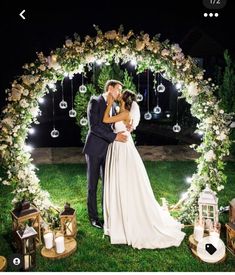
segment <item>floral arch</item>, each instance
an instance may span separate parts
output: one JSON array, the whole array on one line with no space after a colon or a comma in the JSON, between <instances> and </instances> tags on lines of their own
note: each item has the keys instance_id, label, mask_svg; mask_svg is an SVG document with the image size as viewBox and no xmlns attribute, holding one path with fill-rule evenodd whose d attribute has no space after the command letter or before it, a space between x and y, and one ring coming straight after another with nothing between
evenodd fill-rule
<instances>
[{"instance_id":1,"label":"floral arch","mask_svg":"<svg viewBox=\"0 0 235 275\"><path fill-rule=\"evenodd\" d=\"M180 217L183 222L192 221L197 213L197 199L200 192L208 183L215 192L222 190L227 177L223 173L224 166L223 157L229 154L229 129L228 125L230 118L220 107L214 93L219 88L210 81L203 78L204 72L191 57L185 57L178 44L170 44L168 40L159 42L159 34L151 38L147 33L134 34L131 30L125 35L121 26L118 31L113 30L104 33L96 26L97 33L95 37L86 36L83 42L76 34L74 40L67 39L64 46L51 52L50 56L46 57L42 53L38 53L38 59L33 63L23 65L24 73L13 81L11 88L7 89L7 104L3 112L3 118L0 125L1 130L0 139L0 150L4 166L6 170L6 179L2 179L2 184L14 186L14 194L13 205L26 198L37 206L45 217L50 215L50 210L53 205L47 191L43 191L40 186L40 181L36 174L36 168L32 163L31 155L25 142L31 124L36 123L39 110L39 99L52 90L53 84L62 79L67 75L71 77L75 74L85 72L85 68L92 69L92 62L98 61L107 64L113 60L117 63L125 63L134 59L137 63L136 68L138 74L148 69L155 73L164 71L164 75L175 84L180 83L182 95L191 106L191 114L200 121L197 125L197 130L203 133L201 145L191 145L201 155L197 160L197 169L191 179L191 185L187 190L184 202L181 208Z\"/></svg>"}]
</instances>

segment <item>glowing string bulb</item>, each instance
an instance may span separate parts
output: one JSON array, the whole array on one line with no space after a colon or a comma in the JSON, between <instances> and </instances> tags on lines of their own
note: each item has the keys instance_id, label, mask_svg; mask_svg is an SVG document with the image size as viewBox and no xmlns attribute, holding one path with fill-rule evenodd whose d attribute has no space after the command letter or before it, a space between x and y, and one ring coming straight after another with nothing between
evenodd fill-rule
<instances>
[{"instance_id":1,"label":"glowing string bulb","mask_svg":"<svg viewBox=\"0 0 235 275\"><path fill-rule=\"evenodd\" d=\"M80 124L83 126L86 126L88 124L88 120L84 117L80 120Z\"/></svg>"},{"instance_id":2,"label":"glowing string bulb","mask_svg":"<svg viewBox=\"0 0 235 275\"><path fill-rule=\"evenodd\" d=\"M181 131L181 128L179 124L178 123L173 126L173 131L177 133Z\"/></svg>"},{"instance_id":3,"label":"glowing string bulb","mask_svg":"<svg viewBox=\"0 0 235 275\"><path fill-rule=\"evenodd\" d=\"M151 120L152 118L152 114L150 112L146 112L144 115L145 120Z\"/></svg>"},{"instance_id":4,"label":"glowing string bulb","mask_svg":"<svg viewBox=\"0 0 235 275\"><path fill-rule=\"evenodd\" d=\"M143 101L143 95L139 93L138 93L136 97L137 101L138 102Z\"/></svg>"},{"instance_id":5,"label":"glowing string bulb","mask_svg":"<svg viewBox=\"0 0 235 275\"><path fill-rule=\"evenodd\" d=\"M76 117L77 113L74 109L71 109L69 112L69 116L72 117Z\"/></svg>"},{"instance_id":6,"label":"glowing string bulb","mask_svg":"<svg viewBox=\"0 0 235 275\"><path fill-rule=\"evenodd\" d=\"M54 128L51 132L51 137L53 138L57 138L59 135L59 131Z\"/></svg>"},{"instance_id":7,"label":"glowing string bulb","mask_svg":"<svg viewBox=\"0 0 235 275\"><path fill-rule=\"evenodd\" d=\"M86 86L82 84L79 88L79 92L82 93L86 93L87 89L87 87Z\"/></svg>"},{"instance_id":8,"label":"glowing string bulb","mask_svg":"<svg viewBox=\"0 0 235 275\"><path fill-rule=\"evenodd\" d=\"M66 101L62 100L59 104L60 108L62 109L66 109L68 105Z\"/></svg>"}]
</instances>

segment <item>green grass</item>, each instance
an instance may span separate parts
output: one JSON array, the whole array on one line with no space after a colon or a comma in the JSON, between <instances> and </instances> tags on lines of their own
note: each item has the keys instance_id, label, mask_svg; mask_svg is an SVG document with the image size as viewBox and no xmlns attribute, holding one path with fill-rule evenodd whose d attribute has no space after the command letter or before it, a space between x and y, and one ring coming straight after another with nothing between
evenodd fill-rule
<instances>
[{"instance_id":1,"label":"green grass","mask_svg":"<svg viewBox=\"0 0 235 275\"><path fill-rule=\"evenodd\" d=\"M37 165L40 169L38 172L42 187L50 192L53 202L62 208L65 202L70 202L71 206L77 210L78 229L77 240L78 245L77 250L74 254L67 258L59 260L50 260L43 258L40 254L40 249L37 253L37 264L36 271L154 271L235 271L235 258L228 251L225 262L217 264L209 264L202 262L194 257L189 249L188 240L189 235L192 234L192 228L185 228L184 230L187 234L180 247L174 247L165 249L151 250L138 250L126 245L111 245L108 237L103 238L102 231L91 227L88 221L86 206L86 166L79 164L63 164L59 165ZM186 161L170 161L164 161L160 162L145 162L155 195L159 202L161 197L166 197L170 203L176 203L181 193L188 189L184 179L195 171L195 162ZM11 246L11 219L10 215L12 194L11 193L12 189L8 186L1 186L1 194L0 201L1 209L0 246L0 255L7 257L13 253ZM230 200L235 197L235 164L231 162L226 167L226 174L228 177L228 182L223 191L219 193L219 205L227 205ZM226 213L220 216L221 221L226 222L228 214ZM225 242L225 231L223 226L222 238ZM99 199L101 190L99 186ZM8 267L8 271L13 271Z\"/></svg>"}]
</instances>

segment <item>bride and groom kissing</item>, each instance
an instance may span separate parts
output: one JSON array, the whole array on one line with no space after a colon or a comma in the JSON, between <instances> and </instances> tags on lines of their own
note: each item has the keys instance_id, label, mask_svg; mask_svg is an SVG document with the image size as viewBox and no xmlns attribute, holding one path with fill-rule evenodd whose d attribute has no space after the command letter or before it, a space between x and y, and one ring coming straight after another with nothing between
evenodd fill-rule
<instances>
[{"instance_id":1,"label":"bride and groom kissing","mask_svg":"<svg viewBox=\"0 0 235 275\"><path fill-rule=\"evenodd\" d=\"M87 114L89 123L89 130L83 151L85 154L87 165L88 194L87 201L88 213L91 225L97 228L103 228L104 234L109 236L111 244L127 244L139 249L145 248L147 249L164 248L174 246L179 246L184 238L185 233L181 231L182 225L171 216L169 212L164 210L156 200L143 162L136 148L132 138L131 133L138 125L140 118L140 114L135 94L131 91L127 90L122 91L123 87L122 83L116 80L107 80L103 94L96 97L91 97L87 110ZM98 218L97 203L97 187L100 175L102 180L102 208L104 223ZM119 101L119 113L117 114L115 110L115 101Z\"/></svg>"}]
</instances>

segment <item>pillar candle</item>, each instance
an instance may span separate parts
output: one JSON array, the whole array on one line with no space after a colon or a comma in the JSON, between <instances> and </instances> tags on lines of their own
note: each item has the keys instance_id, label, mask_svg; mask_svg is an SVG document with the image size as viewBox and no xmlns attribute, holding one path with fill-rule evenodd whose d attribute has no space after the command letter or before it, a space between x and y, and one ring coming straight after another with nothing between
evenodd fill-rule
<instances>
[{"instance_id":1,"label":"pillar candle","mask_svg":"<svg viewBox=\"0 0 235 275\"><path fill-rule=\"evenodd\" d=\"M194 239L199 242L203 237L204 235L204 227L203 227L199 225L198 225L194 227Z\"/></svg>"},{"instance_id":2,"label":"pillar candle","mask_svg":"<svg viewBox=\"0 0 235 275\"><path fill-rule=\"evenodd\" d=\"M57 253L59 254L64 252L65 248L64 241L64 237L62 236L60 236L56 238L55 241L56 249L56 253Z\"/></svg>"},{"instance_id":3,"label":"pillar candle","mask_svg":"<svg viewBox=\"0 0 235 275\"><path fill-rule=\"evenodd\" d=\"M53 233L51 232L47 232L49 233L44 234L43 238L44 237L45 246L47 249L51 249L53 246Z\"/></svg>"},{"instance_id":4,"label":"pillar candle","mask_svg":"<svg viewBox=\"0 0 235 275\"><path fill-rule=\"evenodd\" d=\"M72 235L72 223L71 222L67 222L66 225L66 235L68 236Z\"/></svg>"}]
</instances>

